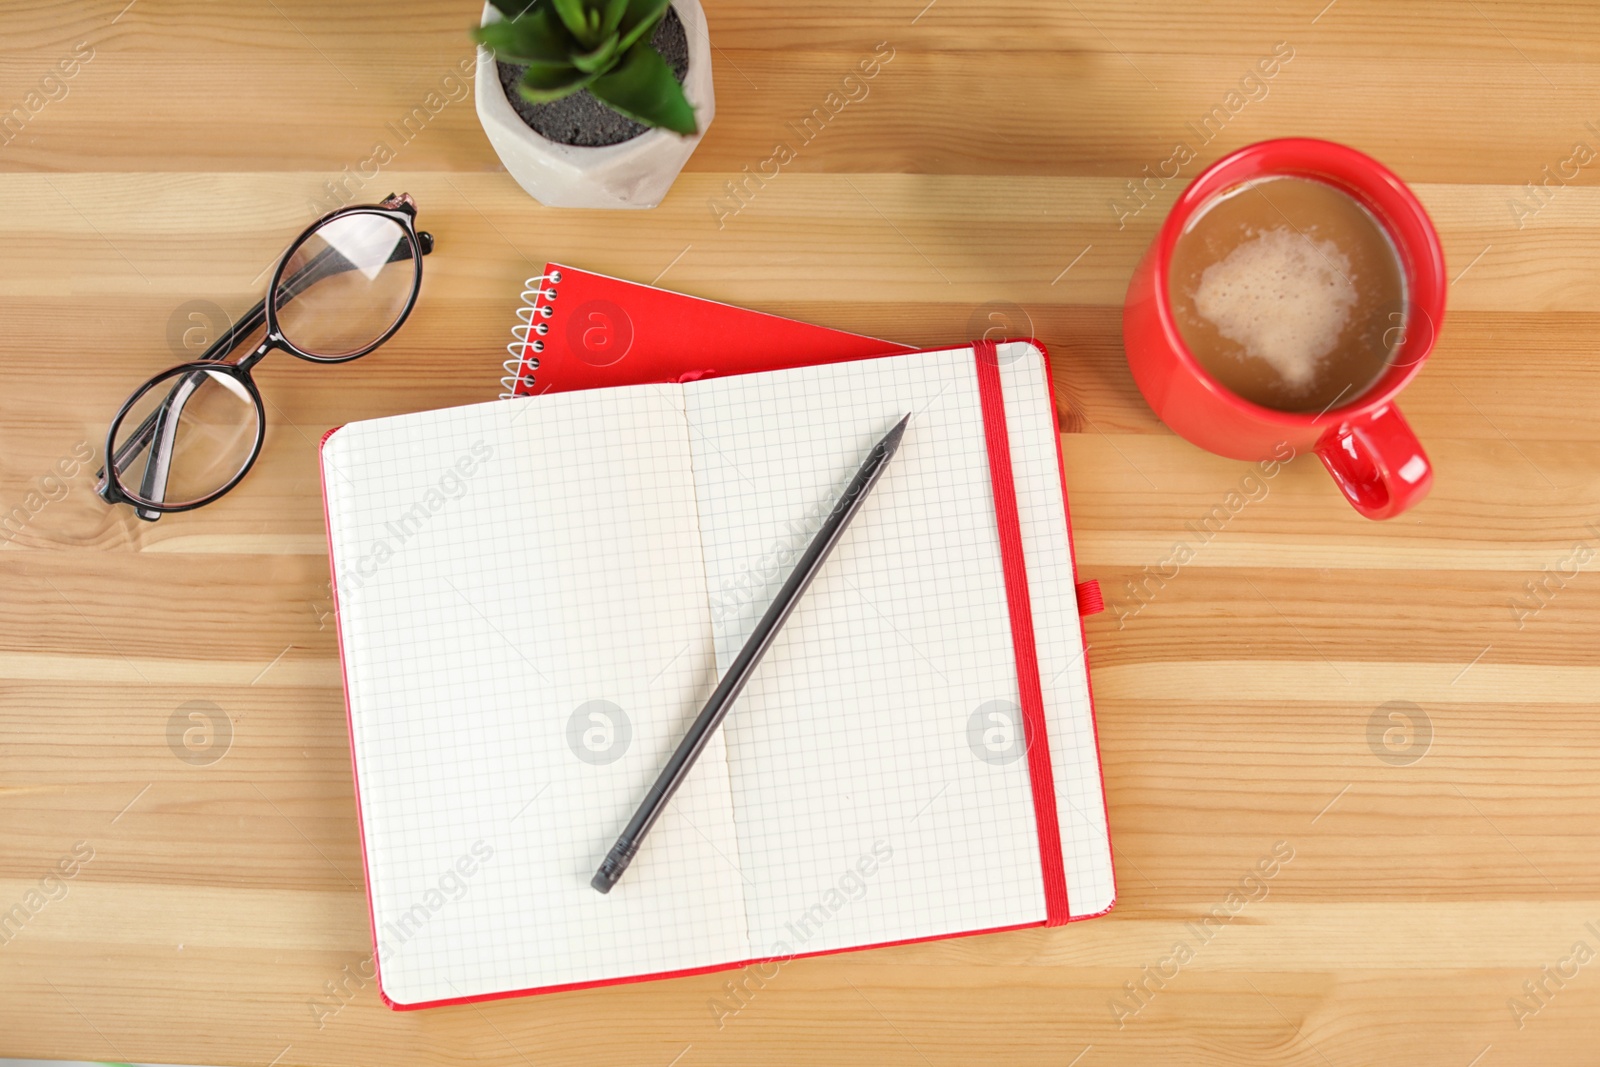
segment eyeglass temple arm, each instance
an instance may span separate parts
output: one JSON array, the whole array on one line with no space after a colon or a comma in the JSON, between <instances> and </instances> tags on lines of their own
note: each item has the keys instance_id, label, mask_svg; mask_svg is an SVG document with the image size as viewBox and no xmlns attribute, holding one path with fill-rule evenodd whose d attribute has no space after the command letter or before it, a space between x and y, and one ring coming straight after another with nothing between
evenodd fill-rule
<instances>
[{"instance_id":1,"label":"eyeglass temple arm","mask_svg":"<svg viewBox=\"0 0 1600 1067\"><path fill-rule=\"evenodd\" d=\"M142 477L140 495L141 499L154 502L164 501L168 485L176 435L181 419L183 408L204 379L202 371L183 376L152 416L155 421L153 446L150 461L146 464ZM140 517L154 522L160 512L135 508Z\"/></svg>"},{"instance_id":2,"label":"eyeglass temple arm","mask_svg":"<svg viewBox=\"0 0 1600 1067\"><path fill-rule=\"evenodd\" d=\"M356 265L331 246L319 253L303 267L280 285L279 306L292 300L312 285L335 275L355 269ZM192 379L198 380L198 373L181 377L161 409L151 413L127 438L112 460L114 469L121 471L134 461L155 435L158 419L179 390ZM199 357L198 361L212 362L224 359L239 345L240 340L265 324L266 299L254 305ZM411 243L401 240L386 262L395 262L411 259ZM419 231L417 237L423 255L431 254L434 242L430 233ZM106 467L97 470L97 491L103 491L107 484ZM163 467L171 460L157 460ZM141 513L142 518L159 513Z\"/></svg>"}]
</instances>

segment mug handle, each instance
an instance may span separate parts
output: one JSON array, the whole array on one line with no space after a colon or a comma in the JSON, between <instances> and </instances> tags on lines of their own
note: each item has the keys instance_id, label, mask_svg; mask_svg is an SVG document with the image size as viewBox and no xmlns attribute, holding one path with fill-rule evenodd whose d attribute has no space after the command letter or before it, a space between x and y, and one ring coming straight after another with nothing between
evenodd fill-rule
<instances>
[{"instance_id":1,"label":"mug handle","mask_svg":"<svg viewBox=\"0 0 1600 1067\"><path fill-rule=\"evenodd\" d=\"M1351 505L1363 516L1376 520L1393 518L1424 499L1432 485L1432 466L1416 437L1396 406L1387 404L1355 420L1337 424L1324 433L1314 449Z\"/></svg>"}]
</instances>

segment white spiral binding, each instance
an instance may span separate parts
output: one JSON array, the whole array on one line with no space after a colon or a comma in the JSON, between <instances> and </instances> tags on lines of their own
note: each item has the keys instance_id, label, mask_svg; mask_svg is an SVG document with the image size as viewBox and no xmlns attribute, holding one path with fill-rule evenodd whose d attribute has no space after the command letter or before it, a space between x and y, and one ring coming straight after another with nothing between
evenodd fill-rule
<instances>
[{"instance_id":1,"label":"white spiral binding","mask_svg":"<svg viewBox=\"0 0 1600 1067\"><path fill-rule=\"evenodd\" d=\"M534 276L525 280L521 298L523 305L517 309L518 324L512 327L513 341L505 347L513 358L502 363L505 374L499 381L503 390L499 398L503 400L532 394L515 392L520 383L532 389L535 380L531 373L524 374L524 365L531 371L537 369L539 362L537 354L544 351L545 343L542 339L549 333L553 309L549 302L556 300L557 292L552 286L561 282L561 272L557 270L545 275ZM524 357L524 353L531 348L532 353Z\"/></svg>"}]
</instances>

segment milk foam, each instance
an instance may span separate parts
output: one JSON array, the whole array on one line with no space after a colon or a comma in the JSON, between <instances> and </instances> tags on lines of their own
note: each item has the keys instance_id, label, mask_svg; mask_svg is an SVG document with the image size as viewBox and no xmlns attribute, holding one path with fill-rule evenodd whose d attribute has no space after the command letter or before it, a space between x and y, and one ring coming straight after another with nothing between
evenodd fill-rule
<instances>
[{"instance_id":1,"label":"milk foam","mask_svg":"<svg viewBox=\"0 0 1600 1067\"><path fill-rule=\"evenodd\" d=\"M1244 347L1247 355L1265 360L1276 370L1291 393L1305 393L1314 385L1321 361L1337 346L1358 299L1348 258L1332 240L1316 241L1286 226L1261 232L1203 271L1194 299L1194 309L1224 337Z\"/></svg>"}]
</instances>

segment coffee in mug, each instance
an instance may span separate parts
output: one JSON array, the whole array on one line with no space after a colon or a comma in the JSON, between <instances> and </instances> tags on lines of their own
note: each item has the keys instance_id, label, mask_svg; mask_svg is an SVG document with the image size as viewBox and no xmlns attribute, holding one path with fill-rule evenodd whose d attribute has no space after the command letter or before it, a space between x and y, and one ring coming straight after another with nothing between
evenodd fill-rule
<instances>
[{"instance_id":1,"label":"coffee in mug","mask_svg":"<svg viewBox=\"0 0 1600 1067\"><path fill-rule=\"evenodd\" d=\"M1424 367L1442 328L1448 279L1438 235L1417 197L1384 165L1349 146L1308 138L1281 138L1236 149L1202 171L1179 196L1130 278L1123 316L1123 343L1133 379L1156 415L1178 435L1219 455L1244 461L1281 458L1284 449L1316 454L1350 504L1365 517L1389 520L1425 498L1433 481L1433 465L1394 401Z\"/></svg>"},{"instance_id":2,"label":"coffee in mug","mask_svg":"<svg viewBox=\"0 0 1600 1067\"><path fill-rule=\"evenodd\" d=\"M1249 402L1286 412L1315 412L1357 400L1382 376L1405 337L1406 275L1389 234L1367 208L1336 187L1311 178L1276 176L1248 181L1220 193L1186 222L1173 250L1168 281L1174 319L1185 345L1206 371L1225 388Z\"/></svg>"}]
</instances>

